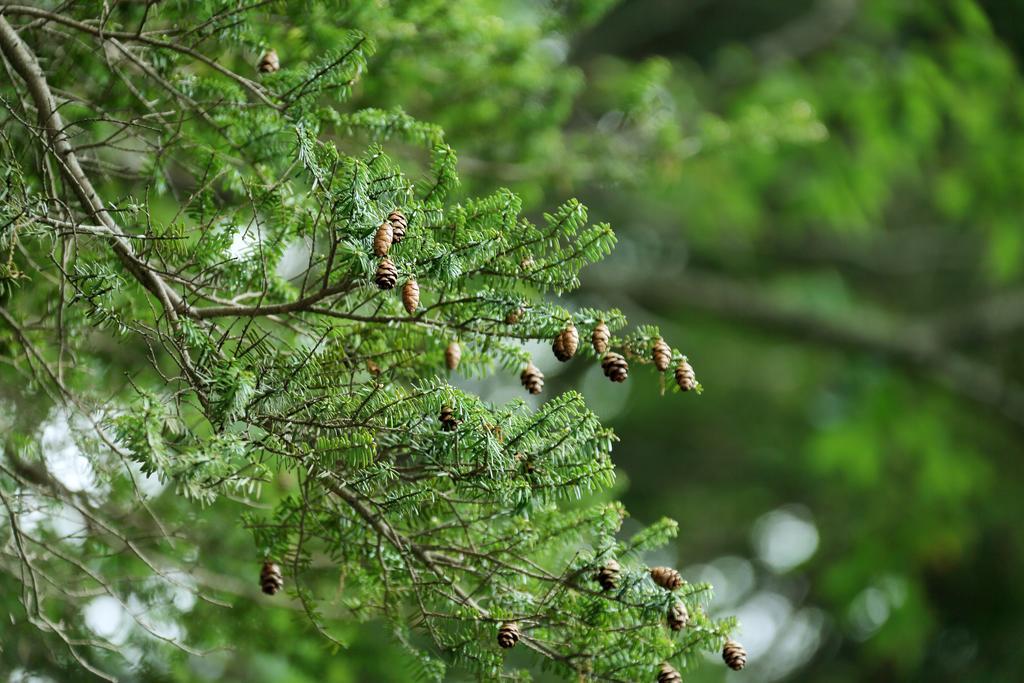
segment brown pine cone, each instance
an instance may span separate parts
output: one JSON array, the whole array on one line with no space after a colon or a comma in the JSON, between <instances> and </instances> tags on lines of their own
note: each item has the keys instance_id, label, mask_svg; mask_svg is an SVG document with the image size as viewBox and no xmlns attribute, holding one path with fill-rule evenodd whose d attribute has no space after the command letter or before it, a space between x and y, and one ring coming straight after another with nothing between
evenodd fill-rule
<instances>
[{"instance_id":1,"label":"brown pine cone","mask_svg":"<svg viewBox=\"0 0 1024 683\"><path fill-rule=\"evenodd\" d=\"M685 604L681 601L676 600L670 607L667 614L667 623L671 630L676 631L682 630L689 623L689 615Z\"/></svg>"},{"instance_id":2,"label":"brown pine cone","mask_svg":"<svg viewBox=\"0 0 1024 683\"><path fill-rule=\"evenodd\" d=\"M729 638L725 643L722 653L723 659L729 668L737 671L741 670L745 667L747 660L747 653L741 644Z\"/></svg>"},{"instance_id":3,"label":"brown pine cone","mask_svg":"<svg viewBox=\"0 0 1024 683\"><path fill-rule=\"evenodd\" d=\"M607 352L610 339L610 331L606 323L602 320L594 327L592 334L592 346L597 354L602 355Z\"/></svg>"},{"instance_id":4,"label":"brown pine cone","mask_svg":"<svg viewBox=\"0 0 1024 683\"><path fill-rule=\"evenodd\" d=\"M397 268L391 260L385 257L380 260L376 273L375 281L378 287L383 290L389 290L394 288L397 282L398 276Z\"/></svg>"},{"instance_id":5,"label":"brown pine cone","mask_svg":"<svg viewBox=\"0 0 1024 683\"><path fill-rule=\"evenodd\" d=\"M613 559L609 559L595 574L595 579L599 584L603 590L610 590L615 588L618 584L621 572L621 568L618 562Z\"/></svg>"},{"instance_id":6,"label":"brown pine cone","mask_svg":"<svg viewBox=\"0 0 1024 683\"><path fill-rule=\"evenodd\" d=\"M420 290L418 284L414 278L409 278L403 286L402 291L402 301L405 309L409 315L413 315L419 307L420 297Z\"/></svg>"},{"instance_id":7,"label":"brown pine cone","mask_svg":"<svg viewBox=\"0 0 1024 683\"><path fill-rule=\"evenodd\" d=\"M602 361L602 368L606 377L615 382L624 382L628 377L628 364L624 357L618 353L609 351L605 355Z\"/></svg>"},{"instance_id":8,"label":"brown pine cone","mask_svg":"<svg viewBox=\"0 0 1024 683\"><path fill-rule=\"evenodd\" d=\"M392 231L392 242L396 244L402 241L406 235L406 231L408 227L408 221L404 214L399 210L394 210L388 214L387 222L391 225Z\"/></svg>"},{"instance_id":9,"label":"brown pine cone","mask_svg":"<svg viewBox=\"0 0 1024 683\"><path fill-rule=\"evenodd\" d=\"M260 575L260 581L262 592L268 595L273 595L280 591L283 587L283 578L280 567L275 563L267 561L263 563Z\"/></svg>"},{"instance_id":10,"label":"brown pine cone","mask_svg":"<svg viewBox=\"0 0 1024 683\"><path fill-rule=\"evenodd\" d=\"M692 367L684 357L684 358L676 368L674 373L676 382L680 389L685 392L693 390L697 385L695 373Z\"/></svg>"},{"instance_id":11,"label":"brown pine cone","mask_svg":"<svg viewBox=\"0 0 1024 683\"><path fill-rule=\"evenodd\" d=\"M280 61L278 55L275 50L271 49L263 54L258 64L258 70L262 73L272 73L278 71L280 68Z\"/></svg>"},{"instance_id":12,"label":"brown pine cone","mask_svg":"<svg viewBox=\"0 0 1024 683\"><path fill-rule=\"evenodd\" d=\"M668 590L674 590L683 585L683 579L678 571L669 567L659 566L651 569L650 572L651 577L656 584Z\"/></svg>"},{"instance_id":13,"label":"brown pine cone","mask_svg":"<svg viewBox=\"0 0 1024 683\"><path fill-rule=\"evenodd\" d=\"M513 325L519 323L525 313L524 307L520 306L508 312L505 318L505 323L509 325Z\"/></svg>"},{"instance_id":14,"label":"brown pine cone","mask_svg":"<svg viewBox=\"0 0 1024 683\"><path fill-rule=\"evenodd\" d=\"M544 374L530 361L521 373L521 384L527 389L530 394L536 395L542 392L544 381Z\"/></svg>"},{"instance_id":15,"label":"brown pine cone","mask_svg":"<svg viewBox=\"0 0 1024 683\"><path fill-rule=\"evenodd\" d=\"M438 417L444 431L454 431L462 421L455 417L454 410L449 406L443 406Z\"/></svg>"},{"instance_id":16,"label":"brown pine cone","mask_svg":"<svg viewBox=\"0 0 1024 683\"><path fill-rule=\"evenodd\" d=\"M445 360L447 368L451 371L454 371L458 366L460 362L462 353L461 348L456 341L452 341L446 348L445 353Z\"/></svg>"},{"instance_id":17,"label":"brown pine cone","mask_svg":"<svg viewBox=\"0 0 1024 683\"><path fill-rule=\"evenodd\" d=\"M566 326L555 338L553 342L552 347L555 357L560 361L565 362L571 359L575 354L578 348L579 336L577 329L570 321Z\"/></svg>"},{"instance_id":18,"label":"brown pine cone","mask_svg":"<svg viewBox=\"0 0 1024 683\"><path fill-rule=\"evenodd\" d=\"M373 376L375 377L379 376L381 372L381 368L375 361L371 359L367 359L366 364L367 371Z\"/></svg>"},{"instance_id":19,"label":"brown pine cone","mask_svg":"<svg viewBox=\"0 0 1024 683\"><path fill-rule=\"evenodd\" d=\"M661 665L657 679L658 683L682 683L682 678L680 674L676 669L666 662Z\"/></svg>"},{"instance_id":20,"label":"brown pine cone","mask_svg":"<svg viewBox=\"0 0 1024 683\"><path fill-rule=\"evenodd\" d=\"M393 242L393 229L390 223L384 221L376 230L373 241L373 251L376 256L382 258L388 254Z\"/></svg>"},{"instance_id":21,"label":"brown pine cone","mask_svg":"<svg viewBox=\"0 0 1024 683\"><path fill-rule=\"evenodd\" d=\"M518 642L520 638L520 632L516 623L512 622L503 622L499 628L497 636L497 641L500 647L507 649L514 647Z\"/></svg>"},{"instance_id":22,"label":"brown pine cone","mask_svg":"<svg viewBox=\"0 0 1024 683\"><path fill-rule=\"evenodd\" d=\"M660 337L658 337L653 347L652 354L652 359L658 371L663 372L668 369L672 358L672 351L670 346Z\"/></svg>"}]
</instances>

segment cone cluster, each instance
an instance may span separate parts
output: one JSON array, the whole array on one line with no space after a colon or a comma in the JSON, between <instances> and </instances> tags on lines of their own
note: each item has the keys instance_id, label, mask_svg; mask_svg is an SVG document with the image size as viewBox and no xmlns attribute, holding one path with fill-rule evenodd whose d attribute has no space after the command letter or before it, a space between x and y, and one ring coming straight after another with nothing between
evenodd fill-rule
<instances>
[{"instance_id":1,"label":"cone cluster","mask_svg":"<svg viewBox=\"0 0 1024 683\"><path fill-rule=\"evenodd\" d=\"M693 390L696 386L696 380L695 373L692 367L684 357L675 370L675 380L680 389L685 392Z\"/></svg>"},{"instance_id":2,"label":"cone cluster","mask_svg":"<svg viewBox=\"0 0 1024 683\"><path fill-rule=\"evenodd\" d=\"M618 562L613 559L609 559L595 574L595 578L603 590L610 590L615 588L618 584L621 573L621 568Z\"/></svg>"},{"instance_id":3,"label":"cone cluster","mask_svg":"<svg viewBox=\"0 0 1024 683\"><path fill-rule=\"evenodd\" d=\"M603 321L599 321L593 330L592 335L592 345L595 351L599 355L604 355L607 351L611 335L607 324Z\"/></svg>"},{"instance_id":4,"label":"cone cluster","mask_svg":"<svg viewBox=\"0 0 1024 683\"><path fill-rule=\"evenodd\" d=\"M398 277L398 272L396 266L389 258L385 257L380 260L376 273L375 280L378 287L382 290L389 290L394 288L397 283Z\"/></svg>"},{"instance_id":5,"label":"cone cluster","mask_svg":"<svg viewBox=\"0 0 1024 683\"><path fill-rule=\"evenodd\" d=\"M729 638L725 643L722 653L723 660L729 668L737 671L741 670L745 667L747 660L747 653L741 644Z\"/></svg>"},{"instance_id":6,"label":"cone cluster","mask_svg":"<svg viewBox=\"0 0 1024 683\"><path fill-rule=\"evenodd\" d=\"M392 242L396 244L402 241L405 237L408 226L408 221L405 215L400 210L395 210L389 213L386 222L391 225L392 237Z\"/></svg>"},{"instance_id":7,"label":"cone cluster","mask_svg":"<svg viewBox=\"0 0 1024 683\"><path fill-rule=\"evenodd\" d=\"M661 665L657 679L658 683L682 683L682 678L680 674L676 669L666 662Z\"/></svg>"},{"instance_id":8,"label":"cone cluster","mask_svg":"<svg viewBox=\"0 0 1024 683\"><path fill-rule=\"evenodd\" d=\"M280 61L278 55L275 50L272 49L265 52L261 57L258 64L258 70L262 73L270 73L277 72L280 68Z\"/></svg>"},{"instance_id":9,"label":"cone cluster","mask_svg":"<svg viewBox=\"0 0 1024 683\"><path fill-rule=\"evenodd\" d=\"M628 364L625 358L619 353L609 351L604 356L602 363L602 369L606 377L615 382L624 382L628 377Z\"/></svg>"},{"instance_id":10,"label":"cone cluster","mask_svg":"<svg viewBox=\"0 0 1024 683\"><path fill-rule=\"evenodd\" d=\"M659 566L651 569L650 574L653 581L658 585L668 590L674 590L683 585L683 579L678 571L669 567Z\"/></svg>"},{"instance_id":11,"label":"cone cluster","mask_svg":"<svg viewBox=\"0 0 1024 683\"><path fill-rule=\"evenodd\" d=\"M518 642L520 638L520 632L516 623L512 622L503 622L499 628L497 636L497 641L500 647L507 649L514 647Z\"/></svg>"},{"instance_id":12,"label":"cone cluster","mask_svg":"<svg viewBox=\"0 0 1024 683\"><path fill-rule=\"evenodd\" d=\"M561 362L565 362L571 359L575 354L578 348L579 342L579 335L575 326L570 321L566 326L555 338L552 345L553 352L556 358Z\"/></svg>"},{"instance_id":13,"label":"cone cluster","mask_svg":"<svg viewBox=\"0 0 1024 683\"><path fill-rule=\"evenodd\" d=\"M652 352L652 359L655 366L659 372L663 372L667 370L670 364L672 356L672 351L670 346L659 336L654 344Z\"/></svg>"},{"instance_id":14,"label":"cone cluster","mask_svg":"<svg viewBox=\"0 0 1024 683\"><path fill-rule=\"evenodd\" d=\"M544 383L544 374L530 361L522 372L520 377L522 385L527 389L530 394L537 395L542 391Z\"/></svg>"},{"instance_id":15,"label":"cone cluster","mask_svg":"<svg viewBox=\"0 0 1024 683\"><path fill-rule=\"evenodd\" d=\"M260 575L260 583L262 592L268 595L273 595L280 591L283 587L283 578L280 567L275 563L267 561L263 563Z\"/></svg>"},{"instance_id":16,"label":"cone cluster","mask_svg":"<svg viewBox=\"0 0 1024 683\"><path fill-rule=\"evenodd\" d=\"M445 360L447 368L451 371L454 371L458 366L460 362L462 354L461 348L456 341L452 341L447 345L445 352Z\"/></svg>"},{"instance_id":17,"label":"cone cluster","mask_svg":"<svg viewBox=\"0 0 1024 683\"><path fill-rule=\"evenodd\" d=\"M685 605L682 601L676 600L670 607L667 613L667 623L670 629L674 631L679 631L686 627L689 621L689 615Z\"/></svg>"},{"instance_id":18,"label":"cone cluster","mask_svg":"<svg viewBox=\"0 0 1024 683\"><path fill-rule=\"evenodd\" d=\"M420 297L420 290L418 284L414 278L409 278L402 287L402 301L405 309L409 315L413 315L419 307Z\"/></svg>"}]
</instances>

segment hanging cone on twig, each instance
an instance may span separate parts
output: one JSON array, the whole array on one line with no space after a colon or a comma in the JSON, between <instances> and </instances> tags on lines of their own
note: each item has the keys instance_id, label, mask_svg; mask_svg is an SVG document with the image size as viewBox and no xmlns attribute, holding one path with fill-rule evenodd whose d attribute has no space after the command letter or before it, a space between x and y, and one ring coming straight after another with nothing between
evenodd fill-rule
<instances>
[{"instance_id":1,"label":"hanging cone on twig","mask_svg":"<svg viewBox=\"0 0 1024 683\"><path fill-rule=\"evenodd\" d=\"M449 406L443 406L438 417L444 431L454 431L462 421L455 417L454 410Z\"/></svg>"},{"instance_id":2,"label":"hanging cone on twig","mask_svg":"<svg viewBox=\"0 0 1024 683\"><path fill-rule=\"evenodd\" d=\"M657 679L658 683L682 683L682 677L678 671L668 663L662 663Z\"/></svg>"},{"instance_id":3,"label":"hanging cone on twig","mask_svg":"<svg viewBox=\"0 0 1024 683\"><path fill-rule=\"evenodd\" d=\"M503 622L499 628L497 636L497 641L500 647L507 649L514 647L518 642L520 638L520 632L516 623L512 622Z\"/></svg>"},{"instance_id":4,"label":"hanging cone on twig","mask_svg":"<svg viewBox=\"0 0 1024 683\"><path fill-rule=\"evenodd\" d=\"M536 395L542 392L544 381L544 374L530 361L522 372L520 377L522 385L527 389L530 394Z\"/></svg>"},{"instance_id":5,"label":"hanging cone on twig","mask_svg":"<svg viewBox=\"0 0 1024 683\"><path fill-rule=\"evenodd\" d=\"M280 567L275 563L267 561L263 563L260 575L260 583L262 592L268 595L273 595L280 591L283 587L283 578Z\"/></svg>"},{"instance_id":6,"label":"hanging cone on twig","mask_svg":"<svg viewBox=\"0 0 1024 683\"><path fill-rule=\"evenodd\" d=\"M595 574L595 579L604 591L613 589L617 586L621 572L621 568L618 562L613 559L609 559Z\"/></svg>"},{"instance_id":7,"label":"hanging cone on twig","mask_svg":"<svg viewBox=\"0 0 1024 683\"><path fill-rule=\"evenodd\" d=\"M618 353L609 351L605 355L602 361L602 368L605 376L614 382L624 382L628 377L628 364L624 357Z\"/></svg>"},{"instance_id":8,"label":"hanging cone on twig","mask_svg":"<svg viewBox=\"0 0 1024 683\"><path fill-rule=\"evenodd\" d=\"M602 355L607 352L610 339L610 331L606 323L602 320L594 327L592 334L592 346L597 354Z\"/></svg>"},{"instance_id":9,"label":"hanging cone on twig","mask_svg":"<svg viewBox=\"0 0 1024 683\"><path fill-rule=\"evenodd\" d=\"M420 290L418 284L414 278L409 278L402 287L402 301L405 309L409 315L413 315L419 307L420 297Z\"/></svg>"},{"instance_id":10,"label":"hanging cone on twig","mask_svg":"<svg viewBox=\"0 0 1024 683\"><path fill-rule=\"evenodd\" d=\"M745 667L747 660L747 653L741 644L729 638L725 643L722 653L723 659L729 668L737 671L741 670Z\"/></svg>"},{"instance_id":11,"label":"hanging cone on twig","mask_svg":"<svg viewBox=\"0 0 1024 683\"><path fill-rule=\"evenodd\" d=\"M392 242L396 244L402 241L406 235L408 224L406 216L399 210L395 210L389 213L387 220L392 229Z\"/></svg>"},{"instance_id":12,"label":"hanging cone on twig","mask_svg":"<svg viewBox=\"0 0 1024 683\"><path fill-rule=\"evenodd\" d=\"M525 313L524 308L520 306L509 311L505 318L505 324L512 325L519 323Z\"/></svg>"},{"instance_id":13,"label":"hanging cone on twig","mask_svg":"<svg viewBox=\"0 0 1024 683\"><path fill-rule=\"evenodd\" d=\"M667 613L667 623L671 630L676 631L682 630L689 623L689 615L685 604L681 601L676 600L670 607Z\"/></svg>"},{"instance_id":14,"label":"hanging cone on twig","mask_svg":"<svg viewBox=\"0 0 1024 683\"><path fill-rule=\"evenodd\" d=\"M696 386L696 379L694 370L685 357L675 369L675 380L680 389L685 392L693 390Z\"/></svg>"},{"instance_id":15,"label":"hanging cone on twig","mask_svg":"<svg viewBox=\"0 0 1024 683\"><path fill-rule=\"evenodd\" d=\"M366 366L367 370L372 376L376 377L380 375L381 369L379 365L372 359L366 359Z\"/></svg>"},{"instance_id":16,"label":"hanging cone on twig","mask_svg":"<svg viewBox=\"0 0 1024 683\"><path fill-rule=\"evenodd\" d=\"M652 359L656 368L659 372L663 372L667 370L670 364L672 356L672 351L668 344L659 336L654 344L652 352Z\"/></svg>"},{"instance_id":17,"label":"hanging cone on twig","mask_svg":"<svg viewBox=\"0 0 1024 683\"><path fill-rule=\"evenodd\" d=\"M373 241L373 251L376 256L382 258L388 255L393 242L393 229L390 223L385 220L376 230Z\"/></svg>"},{"instance_id":18,"label":"hanging cone on twig","mask_svg":"<svg viewBox=\"0 0 1024 683\"><path fill-rule=\"evenodd\" d=\"M460 362L462 353L461 348L456 341L452 341L446 348L445 353L445 360L447 368L451 371L454 371L458 366Z\"/></svg>"},{"instance_id":19,"label":"hanging cone on twig","mask_svg":"<svg viewBox=\"0 0 1024 683\"><path fill-rule=\"evenodd\" d=\"M659 566L651 569L650 572L651 577L656 584L668 590L674 590L683 585L683 579L678 571L669 567Z\"/></svg>"},{"instance_id":20,"label":"hanging cone on twig","mask_svg":"<svg viewBox=\"0 0 1024 683\"><path fill-rule=\"evenodd\" d=\"M277 72L280 68L280 61L278 55L275 50L272 49L265 52L261 57L258 64L258 70L262 73L270 73Z\"/></svg>"},{"instance_id":21,"label":"hanging cone on twig","mask_svg":"<svg viewBox=\"0 0 1024 683\"><path fill-rule=\"evenodd\" d=\"M577 329L572 322L568 322L566 326L555 338L552 345L553 352L556 358L560 361L565 362L571 359L575 354L578 348L579 336Z\"/></svg>"},{"instance_id":22,"label":"hanging cone on twig","mask_svg":"<svg viewBox=\"0 0 1024 683\"><path fill-rule=\"evenodd\" d=\"M391 260L385 257L380 260L376 273L375 280L378 287L383 290L389 290L394 288L397 282L398 276L397 268Z\"/></svg>"}]
</instances>

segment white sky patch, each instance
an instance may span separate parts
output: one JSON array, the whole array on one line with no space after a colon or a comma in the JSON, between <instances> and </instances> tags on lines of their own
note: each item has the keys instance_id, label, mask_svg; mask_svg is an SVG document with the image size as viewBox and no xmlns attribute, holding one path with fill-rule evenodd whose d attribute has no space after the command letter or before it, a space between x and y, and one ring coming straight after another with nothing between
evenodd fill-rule
<instances>
[{"instance_id":1,"label":"white sky patch","mask_svg":"<svg viewBox=\"0 0 1024 683\"><path fill-rule=\"evenodd\" d=\"M760 560L777 573L784 573L798 566L812 557L819 545L819 533L808 511L795 505L772 511L761 516L753 525L753 544Z\"/></svg>"},{"instance_id":2,"label":"white sky patch","mask_svg":"<svg viewBox=\"0 0 1024 683\"><path fill-rule=\"evenodd\" d=\"M228 251L233 258L240 259L247 258L251 253L254 247L257 242L255 225L250 225L237 228Z\"/></svg>"},{"instance_id":3,"label":"white sky patch","mask_svg":"<svg viewBox=\"0 0 1024 683\"><path fill-rule=\"evenodd\" d=\"M40 445L47 469L51 475L70 491L95 493L98 489L96 477L89 460L84 456L72 437L66 413L57 410L41 427Z\"/></svg>"},{"instance_id":4,"label":"white sky patch","mask_svg":"<svg viewBox=\"0 0 1024 683\"><path fill-rule=\"evenodd\" d=\"M83 610L83 616L86 626L98 636L106 639L115 644L123 643L127 637L131 629L130 617L119 601L111 596L99 596L88 603Z\"/></svg>"}]
</instances>

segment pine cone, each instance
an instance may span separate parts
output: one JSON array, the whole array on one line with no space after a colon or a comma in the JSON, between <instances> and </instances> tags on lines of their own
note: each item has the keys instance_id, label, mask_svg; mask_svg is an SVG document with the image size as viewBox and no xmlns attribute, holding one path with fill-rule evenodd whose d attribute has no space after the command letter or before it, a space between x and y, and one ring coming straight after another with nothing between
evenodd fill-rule
<instances>
[{"instance_id":1,"label":"pine cone","mask_svg":"<svg viewBox=\"0 0 1024 683\"><path fill-rule=\"evenodd\" d=\"M273 595L280 591L283 587L283 578L280 567L275 563L267 561L263 563L260 575L260 581L262 592L268 595Z\"/></svg>"},{"instance_id":2,"label":"pine cone","mask_svg":"<svg viewBox=\"0 0 1024 683\"><path fill-rule=\"evenodd\" d=\"M544 381L544 375L530 360L521 374L521 384L528 390L530 394L536 395L542 392Z\"/></svg>"},{"instance_id":3,"label":"pine cone","mask_svg":"<svg viewBox=\"0 0 1024 683\"><path fill-rule=\"evenodd\" d=\"M504 622L499 628L497 636L497 641L500 647L507 649L514 647L518 642L520 638L520 632L516 623L512 622Z\"/></svg>"},{"instance_id":4,"label":"pine cone","mask_svg":"<svg viewBox=\"0 0 1024 683\"><path fill-rule=\"evenodd\" d=\"M608 351L605 355L602 361L602 368L606 377L615 382L624 382L628 376L628 363L622 355L615 352Z\"/></svg>"},{"instance_id":5,"label":"pine cone","mask_svg":"<svg viewBox=\"0 0 1024 683\"><path fill-rule=\"evenodd\" d=\"M575 326L569 321L566 326L555 338L553 342L552 347L555 357L560 361L565 362L571 359L575 354L578 348L579 338L578 332Z\"/></svg>"},{"instance_id":6,"label":"pine cone","mask_svg":"<svg viewBox=\"0 0 1024 683\"><path fill-rule=\"evenodd\" d=\"M610 590L616 587L620 578L621 568L618 562L613 559L609 559L595 574L595 578L603 590Z\"/></svg>"},{"instance_id":7,"label":"pine cone","mask_svg":"<svg viewBox=\"0 0 1024 683\"><path fill-rule=\"evenodd\" d=\"M653 345L652 358L654 364L658 371L663 372L669 368L672 356L672 351L670 346L659 336Z\"/></svg>"},{"instance_id":8,"label":"pine cone","mask_svg":"<svg viewBox=\"0 0 1024 683\"><path fill-rule=\"evenodd\" d=\"M597 354L602 355L607 352L610 339L610 331L606 323L602 319L595 327L592 333L592 344L594 349Z\"/></svg>"},{"instance_id":9,"label":"pine cone","mask_svg":"<svg viewBox=\"0 0 1024 683\"><path fill-rule=\"evenodd\" d=\"M389 290L394 288L397 282L398 277L398 273L397 269L391 260L385 257L380 260L376 273L376 283L379 288L383 290Z\"/></svg>"},{"instance_id":10,"label":"pine cone","mask_svg":"<svg viewBox=\"0 0 1024 683\"><path fill-rule=\"evenodd\" d=\"M445 360L447 368L451 371L454 371L458 366L460 362L462 353L461 348L456 341L452 341L446 348L445 353Z\"/></svg>"},{"instance_id":11,"label":"pine cone","mask_svg":"<svg viewBox=\"0 0 1024 683\"><path fill-rule=\"evenodd\" d=\"M375 377L379 376L381 372L381 368L375 361L371 359L367 359L366 364L367 371L373 376Z\"/></svg>"},{"instance_id":12,"label":"pine cone","mask_svg":"<svg viewBox=\"0 0 1024 683\"><path fill-rule=\"evenodd\" d=\"M667 663L662 663L657 679L658 683L682 683L682 678L680 674L676 669L666 662Z\"/></svg>"},{"instance_id":13,"label":"pine cone","mask_svg":"<svg viewBox=\"0 0 1024 683\"><path fill-rule=\"evenodd\" d=\"M683 579L678 571L669 567L659 566L651 569L650 572L651 577L656 584L668 590L674 590L683 585Z\"/></svg>"},{"instance_id":14,"label":"pine cone","mask_svg":"<svg viewBox=\"0 0 1024 683\"><path fill-rule=\"evenodd\" d=\"M262 73L270 73L277 72L280 68L280 61L278 55L275 50L271 49L263 54L258 64L258 70Z\"/></svg>"},{"instance_id":15,"label":"pine cone","mask_svg":"<svg viewBox=\"0 0 1024 683\"><path fill-rule=\"evenodd\" d=\"M722 653L723 659L729 668L737 671L741 670L745 667L747 659L747 653L741 644L729 638L725 643Z\"/></svg>"},{"instance_id":16,"label":"pine cone","mask_svg":"<svg viewBox=\"0 0 1024 683\"><path fill-rule=\"evenodd\" d=\"M532 256L527 256L520 260L520 269L524 271L531 270L535 263Z\"/></svg>"},{"instance_id":17,"label":"pine cone","mask_svg":"<svg viewBox=\"0 0 1024 683\"><path fill-rule=\"evenodd\" d=\"M420 296L420 292L418 284L414 278L409 278L403 286L402 291L402 301L405 308L409 315L413 315L419 307Z\"/></svg>"},{"instance_id":18,"label":"pine cone","mask_svg":"<svg viewBox=\"0 0 1024 683\"><path fill-rule=\"evenodd\" d=\"M394 210L388 214L387 222L391 225L392 231L392 240L394 244L401 242L405 237L408 226L408 221L404 214L398 210Z\"/></svg>"},{"instance_id":19,"label":"pine cone","mask_svg":"<svg viewBox=\"0 0 1024 683\"><path fill-rule=\"evenodd\" d=\"M455 431L459 424L461 424L461 420L457 419L455 416L454 410L449 406L443 406L438 417L444 431Z\"/></svg>"},{"instance_id":20,"label":"pine cone","mask_svg":"<svg viewBox=\"0 0 1024 683\"><path fill-rule=\"evenodd\" d=\"M385 220L377 229L373 241L373 251L376 256L382 258L388 254L393 242L393 229L390 223Z\"/></svg>"},{"instance_id":21,"label":"pine cone","mask_svg":"<svg viewBox=\"0 0 1024 683\"><path fill-rule=\"evenodd\" d=\"M516 308L509 311L505 318L505 323L509 325L513 325L519 323L525 313L525 309L521 306Z\"/></svg>"},{"instance_id":22,"label":"pine cone","mask_svg":"<svg viewBox=\"0 0 1024 683\"><path fill-rule=\"evenodd\" d=\"M681 601L676 600L670 607L667 614L667 623L671 630L676 631L682 630L689 623L689 615L685 604Z\"/></svg>"},{"instance_id":23,"label":"pine cone","mask_svg":"<svg viewBox=\"0 0 1024 683\"><path fill-rule=\"evenodd\" d=\"M696 386L696 380L695 373L692 367L684 357L675 370L675 380L680 389L685 392L693 390Z\"/></svg>"}]
</instances>

